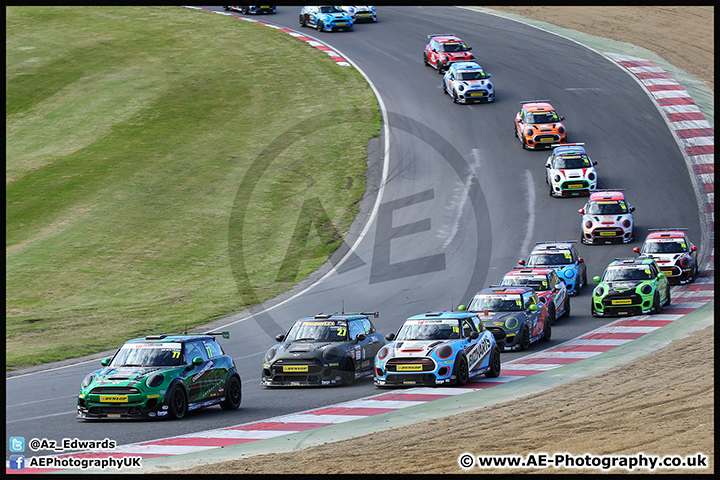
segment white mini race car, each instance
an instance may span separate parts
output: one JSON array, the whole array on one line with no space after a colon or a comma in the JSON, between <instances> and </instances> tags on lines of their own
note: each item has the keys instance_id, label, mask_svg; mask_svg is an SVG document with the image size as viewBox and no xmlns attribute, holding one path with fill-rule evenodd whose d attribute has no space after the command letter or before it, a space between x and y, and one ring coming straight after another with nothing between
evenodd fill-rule
<instances>
[{"instance_id":1,"label":"white mini race car","mask_svg":"<svg viewBox=\"0 0 720 480\"><path fill-rule=\"evenodd\" d=\"M591 194L589 200L583 208L579 209L579 213L583 215L581 227L583 232L581 239L584 244L611 243L630 243L633 239L633 211L636 209L627 202L621 190L603 190Z\"/></svg>"},{"instance_id":2,"label":"white mini race car","mask_svg":"<svg viewBox=\"0 0 720 480\"><path fill-rule=\"evenodd\" d=\"M492 75L485 72L481 66L475 62L459 62L452 63L443 76L443 91L451 96L455 103L487 103L494 101L494 86L489 80Z\"/></svg>"},{"instance_id":3,"label":"white mini race car","mask_svg":"<svg viewBox=\"0 0 720 480\"><path fill-rule=\"evenodd\" d=\"M559 144L553 145L553 151L546 161L546 182L549 186L549 195L558 197L569 196L589 195L597 190L597 174L594 167L598 163L591 160L583 147L584 143L575 143L571 144Z\"/></svg>"}]
</instances>

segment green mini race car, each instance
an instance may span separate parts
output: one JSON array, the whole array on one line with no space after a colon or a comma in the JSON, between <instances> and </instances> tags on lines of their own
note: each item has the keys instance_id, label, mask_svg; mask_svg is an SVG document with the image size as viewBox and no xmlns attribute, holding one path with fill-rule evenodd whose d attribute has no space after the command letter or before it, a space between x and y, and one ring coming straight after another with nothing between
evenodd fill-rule
<instances>
[{"instance_id":1,"label":"green mini race car","mask_svg":"<svg viewBox=\"0 0 720 480\"><path fill-rule=\"evenodd\" d=\"M373 362L378 351L385 343L384 337L376 330L369 317L378 317L378 312L365 313L320 314L297 320L285 335L280 334L275 337L279 343L269 349L264 358L260 385L267 387L292 386L309 386L350 385L356 379L373 374Z\"/></svg>"},{"instance_id":2,"label":"green mini race car","mask_svg":"<svg viewBox=\"0 0 720 480\"><path fill-rule=\"evenodd\" d=\"M591 316L635 315L659 313L663 307L670 306L671 300L670 285L666 276L660 269L654 259L647 257L636 257L632 258L619 258L610 263L601 277L595 276L593 280L600 283L594 290L591 307Z\"/></svg>"},{"instance_id":3,"label":"green mini race car","mask_svg":"<svg viewBox=\"0 0 720 480\"><path fill-rule=\"evenodd\" d=\"M103 367L87 375L82 382L77 404L77 418L82 420L105 419L170 418L181 419L188 412L198 408L218 404L225 410L235 410L240 406L242 395L241 379L232 358L224 353L213 335L221 335L228 339L230 334L213 332L208 334L153 335L128 341L120 347L113 357L101 360Z\"/></svg>"}]
</instances>

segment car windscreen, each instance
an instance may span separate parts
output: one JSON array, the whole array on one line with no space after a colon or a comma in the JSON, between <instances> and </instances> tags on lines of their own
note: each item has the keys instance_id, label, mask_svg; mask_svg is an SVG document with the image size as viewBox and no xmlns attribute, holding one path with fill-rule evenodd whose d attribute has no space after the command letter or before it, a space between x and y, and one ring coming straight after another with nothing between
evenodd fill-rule
<instances>
[{"instance_id":1,"label":"car windscreen","mask_svg":"<svg viewBox=\"0 0 720 480\"><path fill-rule=\"evenodd\" d=\"M585 213L589 215L612 215L616 214L623 215L629 213L624 203L619 201L597 201L589 203L588 207Z\"/></svg>"},{"instance_id":2,"label":"car windscreen","mask_svg":"<svg viewBox=\"0 0 720 480\"><path fill-rule=\"evenodd\" d=\"M687 251L686 244L681 240L679 241L647 241L644 246L642 252L645 253L682 253Z\"/></svg>"},{"instance_id":3,"label":"car windscreen","mask_svg":"<svg viewBox=\"0 0 720 480\"><path fill-rule=\"evenodd\" d=\"M527 123L534 124L538 124L555 123L560 121L559 116L554 112L544 112L540 113L528 113L527 118Z\"/></svg>"},{"instance_id":4,"label":"car windscreen","mask_svg":"<svg viewBox=\"0 0 720 480\"><path fill-rule=\"evenodd\" d=\"M579 156L576 155L572 156L560 156L556 157L555 162L555 168L562 169L573 169L588 168L592 166L591 162L587 156Z\"/></svg>"},{"instance_id":5,"label":"car windscreen","mask_svg":"<svg viewBox=\"0 0 720 480\"><path fill-rule=\"evenodd\" d=\"M513 276L505 276L499 285L506 286L525 286L530 287L537 291L545 291L549 290L549 283L545 277L539 276L520 276L517 275Z\"/></svg>"},{"instance_id":6,"label":"car windscreen","mask_svg":"<svg viewBox=\"0 0 720 480\"><path fill-rule=\"evenodd\" d=\"M473 71L463 71L459 70L457 73L457 79L462 81L479 80L485 79L487 76L484 71L477 70Z\"/></svg>"},{"instance_id":7,"label":"car windscreen","mask_svg":"<svg viewBox=\"0 0 720 480\"><path fill-rule=\"evenodd\" d=\"M573 263L572 256L569 252L562 253L561 251L557 253L534 253L529 256L527 263L528 266L551 265L565 265Z\"/></svg>"},{"instance_id":8,"label":"car windscreen","mask_svg":"<svg viewBox=\"0 0 720 480\"><path fill-rule=\"evenodd\" d=\"M127 343L122 346L113 358L110 367L136 366L176 366L181 365L181 350L182 344L178 342L144 342L140 343Z\"/></svg>"},{"instance_id":9,"label":"car windscreen","mask_svg":"<svg viewBox=\"0 0 720 480\"><path fill-rule=\"evenodd\" d=\"M467 308L469 311L476 312L488 310L493 312L516 311L521 311L523 305L521 296L516 294L480 294L475 296Z\"/></svg>"},{"instance_id":10,"label":"car windscreen","mask_svg":"<svg viewBox=\"0 0 720 480\"><path fill-rule=\"evenodd\" d=\"M339 7L335 6L321 6L320 8L320 12L323 13L341 13L345 12Z\"/></svg>"},{"instance_id":11,"label":"car windscreen","mask_svg":"<svg viewBox=\"0 0 720 480\"><path fill-rule=\"evenodd\" d=\"M405 322L399 331L395 339L397 341L426 340L439 340L456 339L460 338L460 327L457 319L447 319L437 320L434 319L430 320L409 320Z\"/></svg>"},{"instance_id":12,"label":"car windscreen","mask_svg":"<svg viewBox=\"0 0 720 480\"><path fill-rule=\"evenodd\" d=\"M464 44L452 42L454 43L446 42L448 43L440 43L438 51L442 52L446 52L450 53L455 52L463 52L467 50L467 48Z\"/></svg>"},{"instance_id":13,"label":"car windscreen","mask_svg":"<svg viewBox=\"0 0 720 480\"><path fill-rule=\"evenodd\" d=\"M323 341L340 342L348 340L348 326L346 321L322 320L308 320L306 321L299 321L295 323L288 333L284 341L286 342L301 341L313 342L314 341Z\"/></svg>"},{"instance_id":14,"label":"car windscreen","mask_svg":"<svg viewBox=\"0 0 720 480\"><path fill-rule=\"evenodd\" d=\"M638 280L648 280L653 278L651 268L644 266L639 266L635 267L611 267L606 270L601 281L608 282L613 282L631 280L633 281Z\"/></svg>"}]
</instances>

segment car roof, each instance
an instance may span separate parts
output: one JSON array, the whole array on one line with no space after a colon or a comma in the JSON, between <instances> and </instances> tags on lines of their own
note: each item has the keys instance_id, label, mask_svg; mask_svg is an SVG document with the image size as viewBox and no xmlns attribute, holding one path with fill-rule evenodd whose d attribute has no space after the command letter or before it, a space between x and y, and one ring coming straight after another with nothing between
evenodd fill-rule
<instances>
[{"instance_id":1,"label":"car roof","mask_svg":"<svg viewBox=\"0 0 720 480\"><path fill-rule=\"evenodd\" d=\"M521 268L517 269L514 269L506 273L505 275L549 275L553 273L555 269L549 268Z\"/></svg>"},{"instance_id":2,"label":"car roof","mask_svg":"<svg viewBox=\"0 0 720 480\"><path fill-rule=\"evenodd\" d=\"M541 101L539 102L523 103L522 108L529 112L535 113L536 112L550 111L554 111L554 109L550 103L546 101Z\"/></svg>"},{"instance_id":3,"label":"car roof","mask_svg":"<svg viewBox=\"0 0 720 480\"><path fill-rule=\"evenodd\" d=\"M611 200L624 200L624 194L620 191L603 191L599 192L595 192L590 195L590 201Z\"/></svg>"},{"instance_id":4,"label":"car roof","mask_svg":"<svg viewBox=\"0 0 720 480\"><path fill-rule=\"evenodd\" d=\"M609 264L612 266L623 265L646 265L651 264L656 262L653 258L640 256L640 257L617 258Z\"/></svg>"},{"instance_id":5,"label":"car roof","mask_svg":"<svg viewBox=\"0 0 720 480\"><path fill-rule=\"evenodd\" d=\"M579 154L583 154L587 155L587 154L583 146L575 144L562 144L553 148L553 155Z\"/></svg>"},{"instance_id":6,"label":"car roof","mask_svg":"<svg viewBox=\"0 0 720 480\"><path fill-rule=\"evenodd\" d=\"M570 240L568 241L544 242L537 242L533 248L532 253L536 250L551 250L555 249L562 250L571 250L574 246L573 244L578 242L574 240Z\"/></svg>"},{"instance_id":7,"label":"car roof","mask_svg":"<svg viewBox=\"0 0 720 480\"><path fill-rule=\"evenodd\" d=\"M669 238L685 238L685 233L681 231L675 230L663 230L661 231L650 232L647 236L648 239Z\"/></svg>"},{"instance_id":8,"label":"car roof","mask_svg":"<svg viewBox=\"0 0 720 480\"><path fill-rule=\"evenodd\" d=\"M126 341L125 343L171 343L175 342L180 343L184 343L195 340L201 340L214 339L214 336L205 334L161 334L159 335L151 335Z\"/></svg>"},{"instance_id":9,"label":"car roof","mask_svg":"<svg viewBox=\"0 0 720 480\"><path fill-rule=\"evenodd\" d=\"M532 287L520 286L494 286L482 290L477 293L486 294L498 293L501 294L521 294L529 292L534 292L534 289Z\"/></svg>"},{"instance_id":10,"label":"car roof","mask_svg":"<svg viewBox=\"0 0 720 480\"><path fill-rule=\"evenodd\" d=\"M365 311L361 313L344 313L324 314L320 313L310 317L304 317L297 320L298 321L321 320L344 321L362 319L366 319L370 316L378 316L377 312L366 313Z\"/></svg>"},{"instance_id":11,"label":"car roof","mask_svg":"<svg viewBox=\"0 0 720 480\"><path fill-rule=\"evenodd\" d=\"M456 70L465 69L476 69L483 70L483 69L478 63L474 62L456 62L451 65L451 68L458 69Z\"/></svg>"},{"instance_id":12,"label":"car roof","mask_svg":"<svg viewBox=\"0 0 720 480\"><path fill-rule=\"evenodd\" d=\"M436 36L431 37L437 41L441 43L458 42L462 43L462 41L459 37L452 35L440 35Z\"/></svg>"},{"instance_id":13,"label":"car roof","mask_svg":"<svg viewBox=\"0 0 720 480\"><path fill-rule=\"evenodd\" d=\"M427 312L423 314L420 314L409 317L407 320L436 319L457 319L468 318L476 316L476 314L471 312L465 311L439 311L437 312Z\"/></svg>"}]
</instances>

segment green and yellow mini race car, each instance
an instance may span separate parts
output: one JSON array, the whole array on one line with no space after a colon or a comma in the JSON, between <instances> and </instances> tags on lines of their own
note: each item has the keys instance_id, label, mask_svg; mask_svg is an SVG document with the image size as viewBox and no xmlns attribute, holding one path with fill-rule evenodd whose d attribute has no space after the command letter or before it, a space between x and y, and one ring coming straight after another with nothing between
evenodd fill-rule
<instances>
[{"instance_id":1,"label":"green and yellow mini race car","mask_svg":"<svg viewBox=\"0 0 720 480\"><path fill-rule=\"evenodd\" d=\"M219 333L168 335L153 335L128 341L110 358L101 360L102 368L87 375L82 382L77 404L77 418L84 420L100 419L183 418L189 411L202 407L219 404L224 410L234 410L240 406L242 395L241 379L232 358L224 353L214 335L230 336L227 332Z\"/></svg>"},{"instance_id":2,"label":"green and yellow mini race car","mask_svg":"<svg viewBox=\"0 0 720 480\"><path fill-rule=\"evenodd\" d=\"M660 269L654 259L647 257L617 258L607 266L602 276L595 276L593 280L600 283L594 290L591 307L591 316L635 315L659 313L663 307L671 305L670 285L666 276Z\"/></svg>"}]
</instances>

